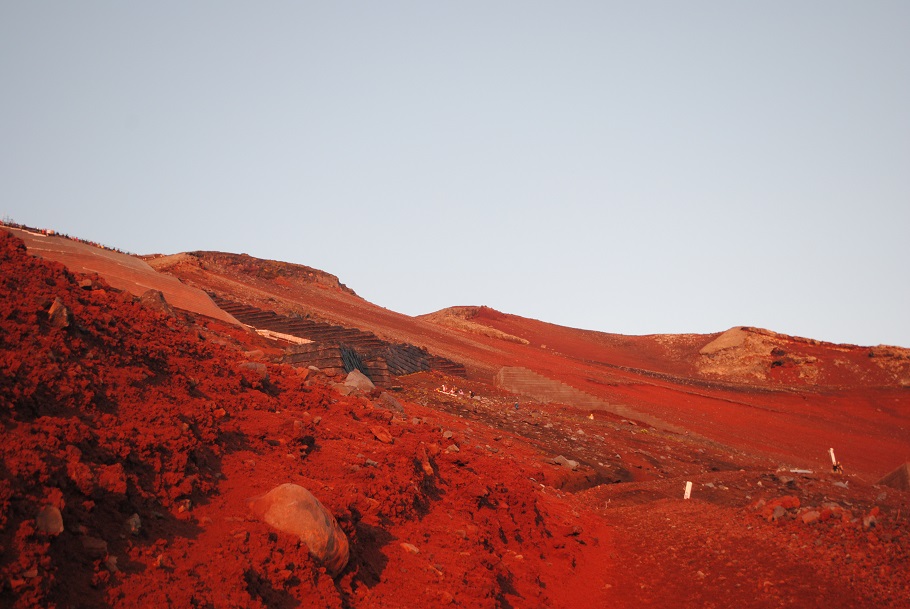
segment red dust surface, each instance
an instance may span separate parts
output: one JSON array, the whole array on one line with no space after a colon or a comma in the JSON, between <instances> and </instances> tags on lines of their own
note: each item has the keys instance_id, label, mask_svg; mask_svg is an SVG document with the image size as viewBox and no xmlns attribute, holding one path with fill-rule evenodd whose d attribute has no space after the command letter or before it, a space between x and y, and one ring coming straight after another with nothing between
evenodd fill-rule
<instances>
[{"instance_id":1,"label":"red dust surface","mask_svg":"<svg viewBox=\"0 0 910 609\"><path fill-rule=\"evenodd\" d=\"M471 321L529 341L523 344L399 315L370 305L323 273L245 258L240 266L192 257L162 265L194 285L280 312L304 312L417 344L467 365L468 379L449 378L430 371L396 379L396 387L341 395L338 377L277 363L281 345L210 318L149 308L96 275L87 283L60 264L31 257L20 240L0 232L0 607L477 607L909 607L908 492L872 484L908 457L908 389L899 382L905 354L771 337L778 352L759 362L761 378L701 373L699 350L718 336L630 337L583 332L480 309ZM299 540L255 519L247 500L288 481L308 488L336 518L350 541L350 563L333 579ZM503 365L521 366L690 430L676 434L606 413L520 399L492 386L492 374ZM848 473L833 473L825 462L827 445L835 444ZM64 530L50 528L42 515L57 510ZM577 462L575 469L552 462L558 455ZM691 500L681 498L686 480L694 482ZM821 382L806 383L807 365ZM883 373L883 357L896 377ZM443 384L463 392L440 393Z\"/></svg>"}]
</instances>

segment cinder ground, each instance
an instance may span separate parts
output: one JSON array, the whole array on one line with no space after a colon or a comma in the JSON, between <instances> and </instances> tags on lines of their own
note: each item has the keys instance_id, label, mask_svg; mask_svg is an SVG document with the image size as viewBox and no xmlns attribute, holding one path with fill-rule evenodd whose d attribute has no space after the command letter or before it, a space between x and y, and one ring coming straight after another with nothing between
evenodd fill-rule
<instances>
[{"instance_id":1,"label":"cinder ground","mask_svg":"<svg viewBox=\"0 0 910 609\"><path fill-rule=\"evenodd\" d=\"M906 350L831 345L753 330L721 351L701 352L717 335L627 337L562 328L481 308L467 309L471 324L442 325L389 312L364 301L329 276L300 267L228 255L184 257L158 265L186 283L280 312L297 311L420 346L467 365L468 379L427 372L396 379L395 387L343 396L335 390L341 378L273 363L282 347L227 323L181 311L174 316L144 306L97 275L86 289L65 266L28 255L21 242L0 230L0 424L0 606L410 607L415 605L481 607L909 607L907 493L873 483L910 457ZM289 480L308 487L335 516L351 541L351 561L334 580L294 539L255 519L247 500ZM519 398L492 386L493 375L503 365L521 366L686 430L676 434L605 412ZM64 531L48 531L36 514L49 506L60 510ZM831 473L828 446L834 446L847 472ZM48 315L57 297L70 316ZM575 469L552 463L558 455L579 463ZM694 482L691 500L681 499L686 480ZM466 395L440 393L441 385L461 389Z\"/></svg>"}]
</instances>

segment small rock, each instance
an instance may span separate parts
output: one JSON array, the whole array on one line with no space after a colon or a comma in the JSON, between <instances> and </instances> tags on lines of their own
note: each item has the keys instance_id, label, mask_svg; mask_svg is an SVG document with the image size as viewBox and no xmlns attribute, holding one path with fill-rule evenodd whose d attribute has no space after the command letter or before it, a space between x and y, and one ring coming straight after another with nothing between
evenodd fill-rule
<instances>
[{"instance_id":1,"label":"small rock","mask_svg":"<svg viewBox=\"0 0 910 609\"><path fill-rule=\"evenodd\" d=\"M128 533L132 535L138 535L141 529L141 520L138 514L134 513L131 517L127 519L126 524L126 528Z\"/></svg>"},{"instance_id":2,"label":"small rock","mask_svg":"<svg viewBox=\"0 0 910 609\"><path fill-rule=\"evenodd\" d=\"M389 393L383 392L380 396L380 406L399 413L403 413L406 411L400 401Z\"/></svg>"},{"instance_id":3,"label":"small rock","mask_svg":"<svg viewBox=\"0 0 910 609\"><path fill-rule=\"evenodd\" d=\"M451 445L447 447L446 451L452 453L456 453L460 452L460 450L458 446L454 444L451 444Z\"/></svg>"},{"instance_id":4,"label":"small rock","mask_svg":"<svg viewBox=\"0 0 910 609\"><path fill-rule=\"evenodd\" d=\"M168 555L164 554L159 554L156 558L155 564L157 568L171 570L175 568L175 565L172 559Z\"/></svg>"},{"instance_id":5,"label":"small rock","mask_svg":"<svg viewBox=\"0 0 910 609\"><path fill-rule=\"evenodd\" d=\"M574 471L579 467L579 463L576 461L568 459L561 455L560 455L553 459L552 460L553 463Z\"/></svg>"},{"instance_id":6,"label":"small rock","mask_svg":"<svg viewBox=\"0 0 910 609\"><path fill-rule=\"evenodd\" d=\"M139 300L142 305L148 308L159 312L171 318L176 317L176 314L173 309L166 300L162 292L158 290L150 289L143 293Z\"/></svg>"},{"instance_id":7,"label":"small rock","mask_svg":"<svg viewBox=\"0 0 910 609\"><path fill-rule=\"evenodd\" d=\"M394 440L390 434L385 428L374 426L370 428L375 437L381 442L388 444L392 444Z\"/></svg>"},{"instance_id":8,"label":"small rock","mask_svg":"<svg viewBox=\"0 0 910 609\"><path fill-rule=\"evenodd\" d=\"M83 548L90 557L95 558L101 558L105 556L108 550L106 541L101 539L89 536L85 536L80 539L81 541Z\"/></svg>"},{"instance_id":9,"label":"small rock","mask_svg":"<svg viewBox=\"0 0 910 609\"><path fill-rule=\"evenodd\" d=\"M378 467L379 463L375 461L370 459L366 459L365 461L365 465L369 467Z\"/></svg>"},{"instance_id":10,"label":"small rock","mask_svg":"<svg viewBox=\"0 0 910 609\"><path fill-rule=\"evenodd\" d=\"M79 287L84 290L91 290L94 285L92 280L88 278L82 278L78 283Z\"/></svg>"},{"instance_id":11,"label":"small rock","mask_svg":"<svg viewBox=\"0 0 910 609\"><path fill-rule=\"evenodd\" d=\"M801 514L801 518L804 524L810 525L815 523L819 521L821 514L818 510L810 510Z\"/></svg>"},{"instance_id":12,"label":"small rock","mask_svg":"<svg viewBox=\"0 0 910 609\"><path fill-rule=\"evenodd\" d=\"M38 514L36 518L36 525L37 529L49 535L56 536L64 531L64 527L61 513L59 509L53 506L45 506Z\"/></svg>"},{"instance_id":13,"label":"small rock","mask_svg":"<svg viewBox=\"0 0 910 609\"><path fill-rule=\"evenodd\" d=\"M412 544L408 543L401 543L400 546L405 550L410 553L414 554L418 554L420 552L419 548L418 548Z\"/></svg>"},{"instance_id":14,"label":"small rock","mask_svg":"<svg viewBox=\"0 0 910 609\"><path fill-rule=\"evenodd\" d=\"M333 386L334 390L344 397L350 395L356 391L354 387L346 385L342 383L335 383Z\"/></svg>"},{"instance_id":15,"label":"small rock","mask_svg":"<svg viewBox=\"0 0 910 609\"><path fill-rule=\"evenodd\" d=\"M868 529L876 526L877 522L877 519L875 515L869 514L863 518L863 528Z\"/></svg>"},{"instance_id":16,"label":"small rock","mask_svg":"<svg viewBox=\"0 0 910 609\"><path fill-rule=\"evenodd\" d=\"M422 468L424 472L427 476L434 476L434 471L430 462L424 443L421 442L418 447L417 454L418 460L420 461Z\"/></svg>"},{"instance_id":17,"label":"small rock","mask_svg":"<svg viewBox=\"0 0 910 609\"><path fill-rule=\"evenodd\" d=\"M776 521L783 517L786 513L786 509L778 504L774 508L770 518L772 521Z\"/></svg>"},{"instance_id":18,"label":"small rock","mask_svg":"<svg viewBox=\"0 0 910 609\"><path fill-rule=\"evenodd\" d=\"M447 430L443 433L443 437L446 439L451 439L453 436L454 435L452 431L448 430Z\"/></svg>"},{"instance_id":19,"label":"small rock","mask_svg":"<svg viewBox=\"0 0 910 609\"><path fill-rule=\"evenodd\" d=\"M254 362L249 361L243 362L238 366L243 370L246 370L251 372L259 378L260 380L265 382L269 380L269 374L266 365L260 362Z\"/></svg>"},{"instance_id":20,"label":"small rock","mask_svg":"<svg viewBox=\"0 0 910 609\"><path fill-rule=\"evenodd\" d=\"M57 296L48 311L49 321L53 327L61 328L65 328L70 325L72 316L70 311L63 303L61 299Z\"/></svg>"},{"instance_id":21,"label":"small rock","mask_svg":"<svg viewBox=\"0 0 910 609\"><path fill-rule=\"evenodd\" d=\"M33 579L37 577L38 575L38 570L35 566L35 568L30 569L22 574L25 579Z\"/></svg>"},{"instance_id":22,"label":"small rock","mask_svg":"<svg viewBox=\"0 0 910 609\"><path fill-rule=\"evenodd\" d=\"M106 567L111 573L115 573L119 572L117 565L117 556L108 556L104 562Z\"/></svg>"}]
</instances>

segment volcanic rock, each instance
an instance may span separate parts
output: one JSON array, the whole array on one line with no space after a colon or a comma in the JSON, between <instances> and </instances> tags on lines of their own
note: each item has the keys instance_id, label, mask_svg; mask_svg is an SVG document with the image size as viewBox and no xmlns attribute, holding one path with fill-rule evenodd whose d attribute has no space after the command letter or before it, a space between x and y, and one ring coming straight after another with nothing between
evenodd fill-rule
<instances>
[{"instance_id":1,"label":"volcanic rock","mask_svg":"<svg viewBox=\"0 0 910 609\"><path fill-rule=\"evenodd\" d=\"M49 308L48 313L49 321L52 326L59 328L65 328L70 325L72 316L70 311L63 303L59 297L57 297Z\"/></svg>"},{"instance_id":2,"label":"volcanic rock","mask_svg":"<svg viewBox=\"0 0 910 609\"><path fill-rule=\"evenodd\" d=\"M801 516L802 521L807 525L815 523L819 521L821 513L817 510L809 510L811 511L804 512Z\"/></svg>"},{"instance_id":3,"label":"volcanic rock","mask_svg":"<svg viewBox=\"0 0 910 609\"><path fill-rule=\"evenodd\" d=\"M264 363L247 361L242 363L241 363L239 367L244 370L249 370L259 377L260 380L265 381L269 381L268 369Z\"/></svg>"},{"instance_id":4,"label":"volcanic rock","mask_svg":"<svg viewBox=\"0 0 910 609\"><path fill-rule=\"evenodd\" d=\"M138 514L134 513L126 522L126 530L132 535L138 535L141 529L141 520Z\"/></svg>"},{"instance_id":5,"label":"volcanic rock","mask_svg":"<svg viewBox=\"0 0 910 609\"><path fill-rule=\"evenodd\" d=\"M89 536L84 536L81 538L82 546L88 555L93 558L102 558L107 554L108 548L106 541L105 540Z\"/></svg>"},{"instance_id":6,"label":"volcanic rock","mask_svg":"<svg viewBox=\"0 0 910 609\"><path fill-rule=\"evenodd\" d=\"M162 313L168 317L176 317L175 311L166 300L163 293L159 290L149 289L140 296L140 303L144 306L148 308Z\"/></svg>"},{"instance_id":7,"label":"volcanic rock","mask_svg":"<svg viewBox=\"0 0 910 609\"><path fill-rule=\"evenodd\" d=\"M556 464L571 470L574 471L579 468L579 463L576 461L568 459L561 455L560 455L552 459L552 463Z\"/></svg>"},{"instance_id":8,"label":"volcanic rock","mask_svg":"<svg viewBox=\"0 0 910 609\"><path fill-rule=\"evenodd\" d=\"M36 518L36 525L37 529L53 536L59 535L64 530L64 526L61 513L59 509L53 506L45 506L38 514Z\"/></svg>"},{"instance_id":9,"label":"volcanic rock","mask_svg":"<svg viewBox=\"0 0 910 609\"><path fill-rule=\"evenodd\" d=\"M356 390L370 391L375 388L374 384L368 377L358 370L355 369L348 373L347 378L343 384Z\"/></svg>"},{"instance_id":10,"label":"volcanic rock","mask_svg":"<svg viewBox=\"0 0 910 609\"><path fill-rule=\"evenodd\" d=\"M356 391L354 387L340 383L333 384L333 388L342 396L346 396L350 395Z\"/></svg>"},{"instance_id":11,"label":"volcanic rock","mask_svg":"<svg viewBox=\"0 0 910 609\"><path fill-rule=\"evenodd\" d=\"M743 345L749 335L744 328L738 327L734 327L721 334L709 343L701 348L699 352L702 355L711 355L724 350L739 347Z\"/></svg>"},{"instance_id":12,"label":"volcanic rock","mask_svg":"<svg viewBox=\"0 0 910 609\"><path fill-rule=\"evenodd\" d=\"M304 487L287 482L262 495L251 499L249 503L252 512L259 518L271 526L283 532L298 536L307 546L311 555L326 567L327 571L333 576L341 572L347 563L349 556L349 546L347 538L330 512Z\"/></svg>"},{"instance_id":13,"label":"volcanic rock","mask_svg":"<svg viewBox=\"0 0 910 609\"><path fill-rule=\"evenodd\" d=\"M391 444L395 441L387 430L381 427L377 426L370 427L370 429L374 436L380 441L387 444Z\"/></svg>"},{"instance_id":14,"label":"volcanic rock","mask_svg":"<svg viewBox=\"0 0 910 609\"><path fill-rule=\"evenodd\" d=\"M417 457L421 464L422 469L427 476L433 476L434 472L427 453L425 444L421 442L418 447L417 452Z\"/></svg>"},{"instance_id":15,"label":"volcanic rock","mask_svg":"<svg viewBox=\"0 0 910 609\"><path fill-rule=\"evenodd\" d=\"M380 396L379 406L400 413L404 413L405 411L400 401L388 393L384 392Z\"/></svg>"}]
</instances>

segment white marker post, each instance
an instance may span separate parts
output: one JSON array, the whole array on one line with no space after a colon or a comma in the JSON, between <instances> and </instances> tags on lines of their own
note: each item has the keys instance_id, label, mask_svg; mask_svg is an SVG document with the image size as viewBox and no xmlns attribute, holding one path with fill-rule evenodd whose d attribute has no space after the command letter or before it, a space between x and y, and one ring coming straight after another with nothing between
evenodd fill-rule
<instances>
[{"instance_id":1,"label":"white marker post","mask_svg":"<svg viewBox=\"0 0 910 609\"><path fill-rule=\"evenodd\" d=\"M686 500L690 499L692 487L692 483L691 481L687 481L686 483L684 495L684 499Z\"/></svg>"},{"instance_id":2,"label":"white marker post","mask_svg":"<svg viewBox=\"0 0 910 609\"><path fill-rule=\"evenodd\" d=\"M842 467L840 463L836 460L833 448L829 448L829 453L832 463L832 468L834 472L843 472Z\"/></svg>"}]
</instances>

